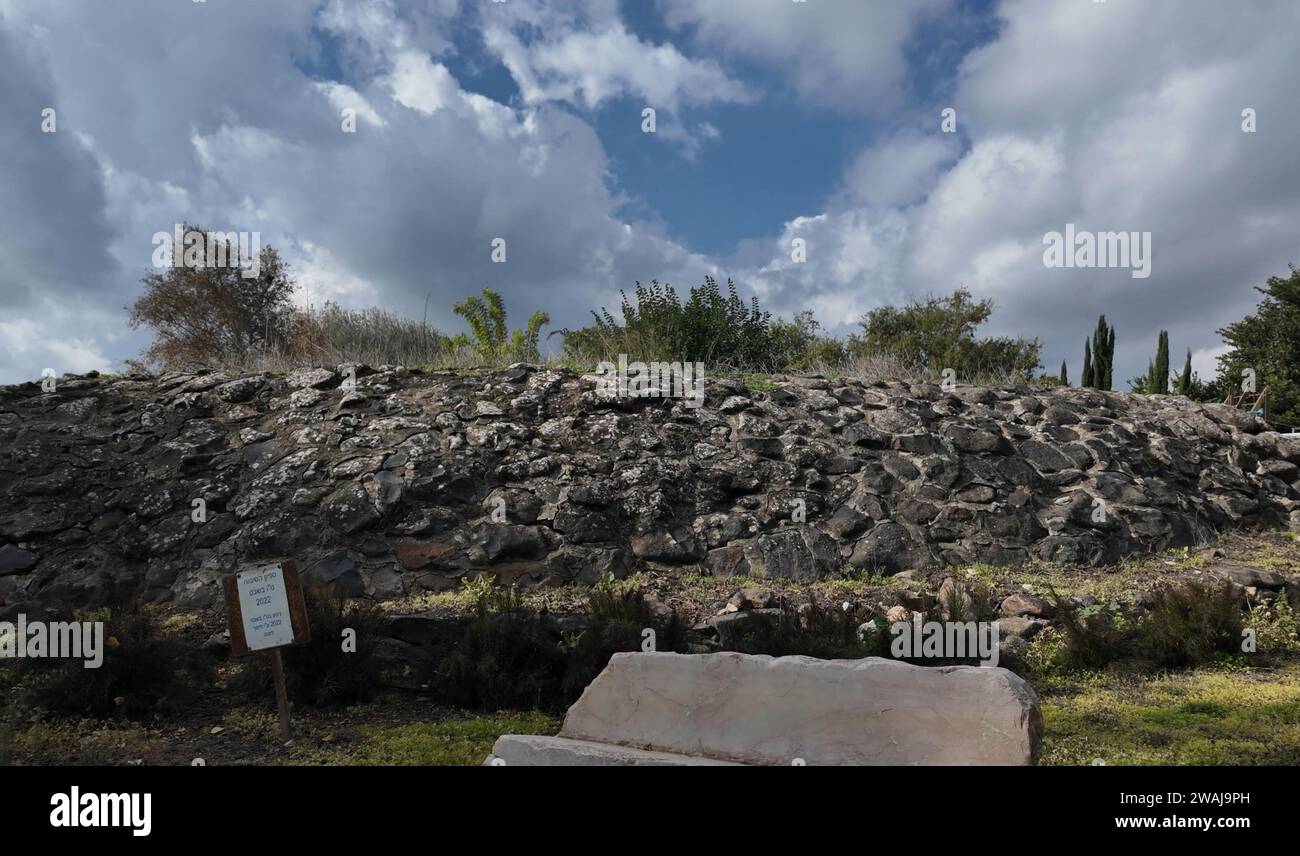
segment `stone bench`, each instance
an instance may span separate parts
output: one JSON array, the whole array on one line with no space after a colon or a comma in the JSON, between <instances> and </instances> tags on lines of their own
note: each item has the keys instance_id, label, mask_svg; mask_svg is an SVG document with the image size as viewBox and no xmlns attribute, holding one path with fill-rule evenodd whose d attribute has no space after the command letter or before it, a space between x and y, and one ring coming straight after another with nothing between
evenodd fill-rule
<instances>
[{"instance_id":1,"label":"stone bench","mask_svg":"<svg viewBox=\"0 0 1300 856\"><path fill-rule=\"evenodd\" d=\"M731 653L684 655L665 653L619 653L568 711L557 737L505 735L497 739L487 763L510 765L729 765L1028 765L1036 759L1042 731L1042 716L1036 695L1022 679L1005 669L969 666L923 667L875 657L856 660L821 660L802 656L778 658Z\"/></svg>"}]
</instances>

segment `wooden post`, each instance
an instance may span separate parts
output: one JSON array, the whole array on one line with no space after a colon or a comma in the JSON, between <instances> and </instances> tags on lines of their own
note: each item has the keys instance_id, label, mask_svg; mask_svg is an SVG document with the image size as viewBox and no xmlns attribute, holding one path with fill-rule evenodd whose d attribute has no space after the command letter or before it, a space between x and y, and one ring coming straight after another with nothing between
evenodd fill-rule
<instances>
[{"instance_id":1,"label":"wooden post","mask_svg":"<svg viewBox=\"0 0 1300 856\"><path fill-rule=\"evenodd\" d=\"M280 649L278 647L270 649L270 654L280 721L282 739L286 741L291 740L290 712L285 677Z\"/></svg>"}]
</instances>

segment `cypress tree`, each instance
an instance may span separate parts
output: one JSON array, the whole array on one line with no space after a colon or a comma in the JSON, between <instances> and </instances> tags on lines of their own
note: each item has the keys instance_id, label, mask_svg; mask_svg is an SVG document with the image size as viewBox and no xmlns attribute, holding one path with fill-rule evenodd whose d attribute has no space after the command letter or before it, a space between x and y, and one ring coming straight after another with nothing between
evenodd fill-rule
<instances>
[{"instance_id":1,"label":"cypress tree","mask_svg":"<svg viewBox=\"0 0 1300 856\"><path fill-rule=\"evenodd\" d=\"M1103 389L1108 391L1113 389L1113 374L1115 342L1116 335L1114 325L1109 327L1106 351L1106 365L1104 386ZM1104 315L1102 320L1104 324Z\"/></svg>"},{"instance_id":2,"label":"cypress tree","mask_svg":"<svg viewBox=\"0 0 1300 856\"><path fill-rule=\"evenodd\" d=\"M1105 315L1101 315L1094 333L1091 345L1091 372L1085 385L1100 390L1110 390L1112 386L1113 358L1115 336L1113 327L1107 325Z\"/></svg>"},{"instance_id":3,"label":"cypress tree","mask_svg":"<svg viewBox=\"0 0 1300 856\"><path fill-rule=\"evenodd\" d=\"M1175 394L1186 396L1190 396L1192 391L1192 378L1191 355L1190 348L1186 353L1186 357L1183 369L1181 375L1177 378L1174 389Z\"/></svg>"},{"instance_id":4,"label":"cypress tree","mask_svg":"<svg viewBox=\"0 0 1300 856\"><path fill-rule=\"evenodd\" d=\"M1061 384L1068 386L1069 382L1067 364L1064 359L1061 365L1059 380Z\"/></svg>"},{"instance_id":5,"label":"cypress tree","mask_svg":"<svg viewBox=\"0 0 1300 856\"><path fill-rule=\"evenodd\" d=\"M1157 352L1154 365L1155 377L1154 375L1155 384L1152 392L1166 395L1169 391L1169 339L1167 331L1162 330L1159 335Z\"/></svg>"}]
</instances>

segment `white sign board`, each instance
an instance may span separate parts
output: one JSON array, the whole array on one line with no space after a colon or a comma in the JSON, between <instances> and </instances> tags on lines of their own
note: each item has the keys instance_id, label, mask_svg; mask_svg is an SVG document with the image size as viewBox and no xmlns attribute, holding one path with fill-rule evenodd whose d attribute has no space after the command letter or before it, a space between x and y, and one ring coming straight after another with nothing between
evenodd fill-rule
<instances>
[{"instance_id":1,"label":"white sign board","mask_svg":"<svg viewBox=\"0 0 1300 856\"><path fill-rule=\"evenodd\" d=\"M250 651L289 645L294 642L287 595L283 572L279 566L270 566L238 574L237 579L238 595L246 642Z\"/></svg>"}]
</instances>

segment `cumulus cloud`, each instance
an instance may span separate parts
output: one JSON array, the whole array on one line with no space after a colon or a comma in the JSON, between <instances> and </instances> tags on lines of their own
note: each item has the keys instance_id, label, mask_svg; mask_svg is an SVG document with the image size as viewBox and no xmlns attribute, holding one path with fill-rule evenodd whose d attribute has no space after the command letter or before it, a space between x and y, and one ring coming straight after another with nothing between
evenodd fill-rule
<instances>
[{"instance_id":1,"label":"cumulus cloud","mask_svg":"<svg viewBox=\"0 0 1300 856\"><path fill-rule=\"evenodd\" d=\"M798 270L777 261L751 271L779 301L818 283L819 290L849 297L854 312L895 300L899 287L912 294L945 293L962 284L998 302L992 332L1038 336L1046 342L1045 362L1053 367L1066 357L1077 377L1083 337L1102 311L1118 326L1117 380L1143 372L1160 329L1169 329L1175 351L1193 348L1204 370L1208 352L1219 345L1214 329L1250 311L1258 296L1253 289L1298 256L1294 224L1300 217L1300 177L1291 148L1300 126L1290 89L1300 70L1291 36L1300 20L1300 9L1288 2L1235 5L1179 2L1050 4L1018 1L1000 5L1001 35L965 58L953 101L967 148L951 166L942 136L891 138L864 151L846 173L844 186L819 224L822 253L810 240L808 264ZM1154 274L1144 281L1114 269L1047 269L1043 263L1043 235L1071 223L1088 230L1151 232ZM1242 133L1241 111L1256 109L1259 133ZM862 223L891 225L886 243ZM845 246L861 247L857 266Z\"/></svg>"},{"instance_id":2,"label":"cumulus cloud","mask_svg":"<svg viewBox=\"0 0 1300 856\"><path fill-rule=\"evenodd\" d=\"M907 66L903 48L918 23L951 7L950 0L914 0L906 3L829 0L822 2L796 3L777 0L657 0L669 26L693 34L700 44L772 67L790 76L790 82L801 96L815 103L849 111L878 112L900 107Z\"/></svg>"},{"instance_id":3,"label":"cumulus cloud","mask_svg":"<svg viewBox=\"0 0 1300 856\"><path fill-rule=\"evenodd\" d=\"M1297 258L1300 182L1293 149L1300 127L1290 90L1300 68L1293 44L1300 8L1287 0L1232 4L1195 0L1093 3L1002 2L989 40L966 55L942 104L916 104L908 46L925 24L955 10L947 0L908 3L658 0L667 34L630 25L616 0L492 4L236 0L202 4L141 0L126 15L114 3L0 1L0 187L1 277L0 382L36 376L48 364L65 371L108 367L143 347L143 334L125 329L125 311L150 263L151 236L183 220L221 229L257 230L295 265L312 299L375 304L419 318L427 298L434 324L456 326L450 303L486 286L501 291L517 313L545 308L560 326L581 324L635 279L697 283L705 272L734 277L783 315L809 307L841 333L872 307L964 286L999 303L991 332L1041 336L1051 367L1068 357L1076 377L1082 340L1101 311L1119 326L1118 378L1144 371L1159 328L1207 374L1220 343L1212 330L1252 310L1256 286ZM874 129L821 204L772 233L750 237L727 259L699 254L656 222L629 218L628 210L656 212L619 194L618 167L595 130L599 112L628 98L662 107L660 130L691 156L693 144L728 145L728 111L776 109L765 99L771 86L787 86L825 115L864 114ZM1151 232L1153 276L1134 281L1125 270L1047 269L1042 236L1069 223L1086 230ZM472 90L455 72L466 34L519 88L510 98ZM938 133L938 108L957 109L958 134ZM40 111L57 109L58 133L41 134ZM507 263L490 262L494 238L507 240ZM1241 133L1244 108L1257 112L1258 133ZM340 112L356 110L356 134L343 133ZM806 243L806 263L791 256L796 238Z\"/></svg>"},{"instance_id":4,"label":"cumulus cloud","mask_svg":"<svg viewBox=\"0 0 1300 856\"><path fill-rule=\"evenodd\" d=\"M563 31L558 35L527 43L506 28L488 27L486 37L489 47L498 52L514 77L526 102L564 101L593 109L611 99L627 96L642 99L646 105L676 113L683 104L732 103L752 101L754 96L746 86L728 77L714 60L690 60L672 45L651 45L628 32L621 24L615 23L598 32Z\"/></svg>"},{"instance_id":5,"label":"cumulus cloud","mask_svg":"<svg viewBox=\"0 0 1300 856\"><path fill-rule=\"evenodd\" d=\"M0 50L0 109L32 121L4 124L5 150L23 153L25 164L6 158L0 168L7 195L0 246L8 261L4 299L28 310L6 318L0 382L33 377L47 364L64 371L101 368L140 351L144 337L125 328L126 311L150 262L152 235L182 221L223 229L258 231L293 263L306 295L356 305L376 303L419 318L427 297L433 323L453 327L450 303L486 286L499 290L517 313L545 308L558 324L584 324L589 307L610 304L616 289L648 275L695 279L712 265L666 238L658 227L617 217L623 200L609 191L606 153L589 123L549 103L513 107L464 89L435 54L451 44L429 27L456 4L428 4L415 16L391 3L347 4L290 1L282 4L153 4L129 22L108 5L28 4L6 11L0 38L34 44L36 50ZM349 73L346 81L318 79L295 62L320 48L309 39L313 28L329 31ZM59 134L39 136L39 108L48 103L59 107ZM357 133L343 133L339 114L346 107L357 109ZM507 264L491 264L491 241L507 239ZM60 339L75 318L80 337Z\"/></svg>"}]
</instances>

